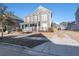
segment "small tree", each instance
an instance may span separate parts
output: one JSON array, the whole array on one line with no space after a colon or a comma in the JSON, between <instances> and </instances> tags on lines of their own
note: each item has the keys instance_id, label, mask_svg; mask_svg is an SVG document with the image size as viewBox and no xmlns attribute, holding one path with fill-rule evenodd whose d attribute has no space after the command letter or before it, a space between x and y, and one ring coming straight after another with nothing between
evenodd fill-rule
<instances>
[{"instance_id":1,"label":"small tree","mask_svg":"<svg viewBox=\"0 0 79 59\"><path fill-rule=\"evenodd\" d=\"M1 36L3 39L3 34L4 30L3 32L4 28L5 26L7 28L8 25L10 25L14 24L11 19L9 12L7 12L7 7L2 4L0 4L0 23L2 32Z\"/></svg>"}]
</instances>

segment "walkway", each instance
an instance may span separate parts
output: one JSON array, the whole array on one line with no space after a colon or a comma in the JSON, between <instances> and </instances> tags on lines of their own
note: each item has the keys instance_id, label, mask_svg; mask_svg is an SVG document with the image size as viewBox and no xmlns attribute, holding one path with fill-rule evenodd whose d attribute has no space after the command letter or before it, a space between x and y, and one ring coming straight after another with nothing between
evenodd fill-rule
<instances>
[{"instance_id":1,"label":"walkway","mask_svg":"<svg viewBox=\"0 0 79 59\"><path fill-rule=\"evenodd\" d=\"M78 42L73 38L67 34L62 31L57 31L57 33L56 31L51 39L50 37L50 41L51 41L56 44L68 45L73 46L79 46L79 42Z\"/></svg>"}]
</instances>

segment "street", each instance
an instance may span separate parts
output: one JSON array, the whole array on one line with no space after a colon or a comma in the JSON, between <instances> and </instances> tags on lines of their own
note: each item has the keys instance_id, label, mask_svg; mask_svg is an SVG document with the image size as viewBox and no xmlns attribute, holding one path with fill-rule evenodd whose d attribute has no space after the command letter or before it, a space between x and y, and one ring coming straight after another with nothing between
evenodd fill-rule
<instances>
[{"instance_id":1,"label":"street","mask_svg":"<svg viewBox=\"0 0 79 59\"><path fill-rule=\"evenodd\" d=\"M79 55L79 42L77 40L79 39L75 40L72 36L73 35L69 35L69 32L72 33L72 32L68 31L64 31L60 30L61 31L57 31L50 33L46 34L48 33L39 33L27 35L26 33L26 35L16 36L7 37L6 39L1 41L0 39L1 43L0 44L0 55L7 56L22 56L20 55L25 56L36 56L34 55L39 56L47 56L45 55L54 56L52 55L56 56L63 55L63 56L68 55L72 55L70 56L75 55ZM78 34L76 31L75 35L73 33L74 37L76 35Z\"/></svg>"}]
</instances>

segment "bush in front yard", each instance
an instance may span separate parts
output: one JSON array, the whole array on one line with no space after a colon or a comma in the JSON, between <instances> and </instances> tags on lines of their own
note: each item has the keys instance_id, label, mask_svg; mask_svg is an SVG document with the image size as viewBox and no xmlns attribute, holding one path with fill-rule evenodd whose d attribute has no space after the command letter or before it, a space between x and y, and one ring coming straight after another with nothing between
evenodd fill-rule
<instances>
[{"instance_id":1,"label":"bush in front yard","mask_svg":"<svg viewBox=\"0 0 79 59\"><path fill-rule=\"evenodd\" d=\"M49 32L53 32L54 31L52 26L50 29L49 27Z\"/></svg>"},{"instance_id":2,"label":"bush in front yard","mask_svg":"<svg viewBox=\"0 0 79 59\"><path fill-rule=\"evenodd\" d=\"M17 32L22 32L22 29L18 29L20 28L16 29Z\"/></svg>"}]
</instances>

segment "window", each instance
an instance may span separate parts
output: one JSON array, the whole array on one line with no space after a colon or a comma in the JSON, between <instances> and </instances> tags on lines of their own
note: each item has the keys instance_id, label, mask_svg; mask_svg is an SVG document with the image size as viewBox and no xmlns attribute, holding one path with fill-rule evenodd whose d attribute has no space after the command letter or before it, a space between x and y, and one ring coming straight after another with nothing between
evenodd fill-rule
<instances>
[{"instance_id":1,"label":"window","mask_svg":"<svg viewBox=\"0 0 79 59\"><path fill-rule=\"evenodd\" d=\"M37 16L34 16L34 22L37 22Z\"/></svg>"},{"instance_id":2,"label":"window","mask_svg":"<svg viewBox=\"0 0 79 59\"><path fill-rule=\"evenodd\" d=\"M41 14L41 21L47 21L47 14L43 14L42 16Z\"/></svg>"},{"instance_id":3,"label":"window","mask_svg":"<svg viewBox=\"0 0 79 59\"><path fill-rule=\"evenodd\" d=\"M30 21L32 24L33 20L33 16L31 16L31 19Z\"/></svg>"},{"instance_id":4,"label":"window","mask_svg":"<svg viewBox=\"0 0 79 59\"><path fill-rule=\"evenodd\" d=\"M30 21L30 17L26 17L25 21L23 22L29 23Z\"/></svg>"}]
</instances>

